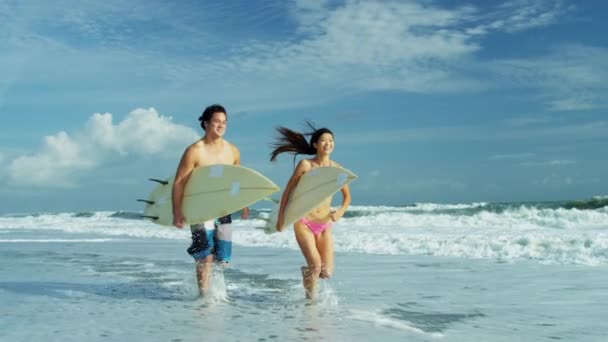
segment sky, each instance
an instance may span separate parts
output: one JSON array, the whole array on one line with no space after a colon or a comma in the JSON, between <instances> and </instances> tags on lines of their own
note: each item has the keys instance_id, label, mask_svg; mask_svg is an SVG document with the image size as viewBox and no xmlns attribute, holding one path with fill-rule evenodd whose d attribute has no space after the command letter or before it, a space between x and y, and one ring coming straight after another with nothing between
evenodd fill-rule
<instances>
[{"instance_id":1,"label":"sky","mask_svg":"<svg viewBox=\"0 0 608 342\"><path fill-rule=\"evenodd\" d=\"M226 139L240 148L242 165L258 170L283 188L293 169L292 156L281 156L279 162L269 163L270 148L277 125L304 130L306 119L335 133L335 149L331 158L360 176L351 186L353 205L404 205L414 203L458 203L540 201L583 199L607 195L608 96L608 3L603 1L533 0L495 1L426 0L374 1L275 0L187 1L0 1L0 213L14 213L143 210L135 198L145 198L154 186L146 179L172 176L185 148L204 134L197 120L205 106L220 102L228 111Z\"/></svg>"}]
</instances>

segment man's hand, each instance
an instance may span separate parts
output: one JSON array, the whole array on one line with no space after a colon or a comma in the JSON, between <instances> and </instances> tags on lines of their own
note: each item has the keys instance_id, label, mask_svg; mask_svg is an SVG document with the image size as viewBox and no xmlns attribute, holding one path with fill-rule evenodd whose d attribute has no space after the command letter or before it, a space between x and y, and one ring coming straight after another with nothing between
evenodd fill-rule
<instances>
[{"instance_id":1,"label":"man's hand","mask_svg":"<svg viewBox=\"0 0 608 342\"><path fill-rule=\"evenodd\" d=\"M185 217L182 212L175 214L174 213L173 221L173 225L180 229L185 225L186 221Z\"/></svg>"}]
</instances>

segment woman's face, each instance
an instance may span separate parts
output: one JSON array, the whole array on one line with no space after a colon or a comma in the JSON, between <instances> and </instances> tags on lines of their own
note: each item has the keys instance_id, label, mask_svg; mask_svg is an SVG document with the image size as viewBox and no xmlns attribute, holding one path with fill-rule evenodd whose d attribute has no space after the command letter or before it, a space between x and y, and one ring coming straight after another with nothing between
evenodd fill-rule
<instances>
[{"instance_id":1,"label":"woman's face","mask_svg":"<svg viewBox=\"0 0 608 342\"><path fill-rule=\"evenodd\" d=\"M317 151L317 154L325 155L329 155L333 150L334 146L334 138L332 134L330 133L323 133L314 145Z\"/></svg>"}]
</instances>

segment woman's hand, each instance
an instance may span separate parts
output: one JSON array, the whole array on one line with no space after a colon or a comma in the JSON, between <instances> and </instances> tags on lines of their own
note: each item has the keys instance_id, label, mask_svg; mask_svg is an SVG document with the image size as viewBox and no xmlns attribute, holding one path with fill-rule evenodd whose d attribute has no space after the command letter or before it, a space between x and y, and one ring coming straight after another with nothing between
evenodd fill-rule
<instances>
[{"instance_id":1,"label":"woman's hand","mask_svg":"<svg viewBox=\"0 0 608 342\"><path fill-rule=\"evenodd\" d=\"M244 207L242 210L241 215L241 219L248 219L250 214L249 208L248 207Z\"/></svg>"},{"instance_id":2,"label":"woman's hand","mask_svg":"<svg viewBox=\"0 0 608 342\"><path fill-rule=\"evenodd\" d=\"M343 216L344 212L341 210L332 210L330 213L330 217L333 222L337 222Z\"/></svg>"}]
</instances>

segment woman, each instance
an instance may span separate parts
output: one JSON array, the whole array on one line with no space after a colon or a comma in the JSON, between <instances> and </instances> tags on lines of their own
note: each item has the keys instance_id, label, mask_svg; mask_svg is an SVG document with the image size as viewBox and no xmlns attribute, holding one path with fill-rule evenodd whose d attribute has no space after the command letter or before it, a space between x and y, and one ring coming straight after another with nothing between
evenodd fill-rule
<instances>
[{"instance_id":1,"label":"woman","mask_svg":"<svg viewBox=\"0 0 608 342\"><path fill-rule=\"evenodd\" d=\"M319 277L325 279L329 278L333 272L334 267L333 252L333 241L331 233L332 223L338 221L344 214L351 201L349 188L346 184L341 190L343 197L342 206L337 210L331 210L332 196L319 203L318 207L308 213L294 224L294 230L297 242L308 265L302 267L303 284L306 292L306 297L312 299L316 292L316 287ZM284 221L284 213L291 194L302 176L311 169L319 167L341 166L330 159L330 155L334 148L334 134L327 128L316 129L311 123L307 123L312 131L308 133L300 133L284 127L276 128L280 135L273 145L274 149L270 155L270 160L274 161L280 153L290 153L294 155L294 159L299 154L314 155L313 158L301 160L295 169L283 193L279 209L276 229L281 232ZM310 135L310 143L306 140L305 135Z\"/></svg>"}]
</instances>

